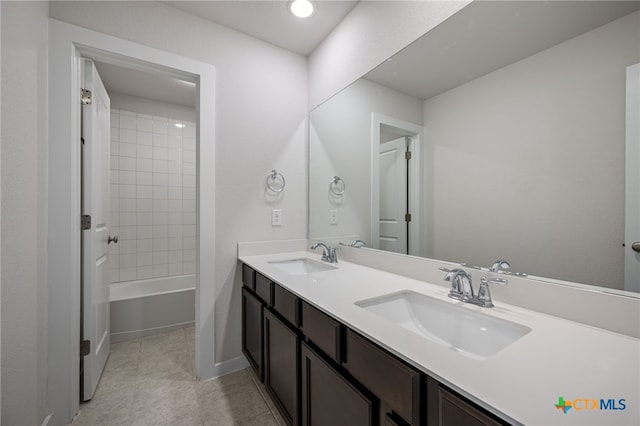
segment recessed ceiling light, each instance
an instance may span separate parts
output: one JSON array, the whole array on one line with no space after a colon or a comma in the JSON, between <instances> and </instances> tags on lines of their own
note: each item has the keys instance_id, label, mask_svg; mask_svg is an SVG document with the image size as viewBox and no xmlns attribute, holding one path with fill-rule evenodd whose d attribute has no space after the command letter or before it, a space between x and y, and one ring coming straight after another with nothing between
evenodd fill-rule
<instances>
[{"instance_id":1,"label":"recessed ceiling light","mask_svg":"<svg viewBox=\"0 0 640 426\"><path fill-rule=\"evenodd\" d=\"M315 9L314 5L311 1L307 0L295 0L289 3L289 8L292 14L300 18L306 18L310 16L314 13Z\"/></svg>"},{"instance_id":2,"label":"recessed ceiling light","mask_svg":"<svg viewBox=\"0 0 640 426\"><path fill-rule=\"evenodd\" d=\"M186 127L186 125L182 123L175 123L175 127L182 128Z\"/></svg>"}]
</instances>

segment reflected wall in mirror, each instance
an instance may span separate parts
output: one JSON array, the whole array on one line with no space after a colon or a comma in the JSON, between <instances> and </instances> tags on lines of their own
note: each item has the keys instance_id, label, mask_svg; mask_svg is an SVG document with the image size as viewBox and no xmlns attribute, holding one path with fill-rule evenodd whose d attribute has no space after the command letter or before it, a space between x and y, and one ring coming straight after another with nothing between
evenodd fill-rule
<instances>
[{"instance_id":1,"label":"reflected wall in mirror","mask_svg":"<svg viewBox=\"0 0 640 426\"><path fill-rule=\"evenodd\" d=\"M531 2L474 2L310 113L310 237L348 244L359 238L368 246L442 260L488 266L498 259L508 259L513 270L539 277L625 290L625 250L630 250L631 242L625 243L625 113L627 93L626 68L640 62L640 2ZM414 148L407 173L397 152L393 161L381 157L392 140L398 153L408 144ZM347 190L339 199L329 195L328 183L335 174L347 181ZM395 243L398 228L407 228L408 242ZM409 224L403 221L402 209L411 215ZM628 256L640 264L640 253ZM395 220L395 234L387 230ZM392 206L400 208L390 215ZM394 186L403 181L409 186Z\"/></svg>"}]
</instances>

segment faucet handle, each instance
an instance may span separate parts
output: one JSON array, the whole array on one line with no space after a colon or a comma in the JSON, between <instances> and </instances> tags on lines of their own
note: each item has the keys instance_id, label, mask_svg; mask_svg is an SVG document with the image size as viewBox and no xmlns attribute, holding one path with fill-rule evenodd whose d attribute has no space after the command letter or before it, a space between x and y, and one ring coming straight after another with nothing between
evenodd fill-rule
<instances>
[{"instance_id":1,"label":"faucet handle","mask_svg":"<svg viewBox=\"0 0 640 426\"><path fill-rule=\"evenodd\" d=\"M439 267L438 269L441 271L448 273L448 274L453 272L456 270L454 269L449 269L445 267Z\"/></svg>"},{"instance_id":2,"label":"faucet handle","mask_svg":"<svg viewBox=\"0 0 640 426\"><path fill-rule=\"evenodd\" d=\"M492 278L482 277L481 279L481 283L482 283L484 279L484 282L493 284L504 285L508 284L508 280L503 278Z\"/></svg>"},{"instance_id":3,"label":"faucet handle","mask_svg":"<svg viewBox=\"0 0 640 426\"><path fill-rule=\"evenodd\" d=\"M329 250L329 256L328 261L331 263L338 263L338 260L337 253L339 249L336 247L330 247Z\"/></svg>"},{"instance_id":4,"label":"faucet handle","mask_svg":"<svg viewBox=\"0 0 640 426\"><path fill-rule=\"evenodd\" d=\"M504 285L508 284L508 280L501 278L487 278L486 276L482 276L480 281L481 281L477 296L477 304L482 307L486 307L489 308L495 306L492 302L489 286L489 283L493 284Z\"/></svg>"}]
</instances>

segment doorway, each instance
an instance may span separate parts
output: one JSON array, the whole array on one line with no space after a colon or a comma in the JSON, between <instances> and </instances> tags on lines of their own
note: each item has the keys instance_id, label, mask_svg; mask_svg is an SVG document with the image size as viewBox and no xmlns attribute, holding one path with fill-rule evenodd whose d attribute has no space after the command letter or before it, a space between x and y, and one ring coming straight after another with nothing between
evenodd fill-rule
<instances>
[{"instance_id":1,"label":"doorway","mask_svg":"<svg viewBox=\"0 0 640 426\"><path fill-rule=\"evenodd\" d=\"M49 215L48 274L49 278L48 333L48 379L47 398L52 424L66 424L71 422L79 407L80 309L80 241L81 237L80 204L80 166L81 162L80 113L81 60L84 58L195 83L198 94L196 104L197 127L196 193L198 198L196 209L196 335L196 375L201 378L208 378L220 374L214 360L214 325L215 289L213 285L200 286L200 282L214 283L214 202L215 68L210 65L50 19L50 58L49 133L50 146L49 165ZM199 167L202 162L208 167Z\"/></svg>"},{"instance_id":2,"label":"doorway","mask_svg":"<svg viewBox=\"0 0 640 426\"><path fill-rule=\"evenodd\" d=\"M422 126L372 112L371 165L371 246L378 249L417 256L424 256L421 236L424 211L423 206L424 195L420 191L420 184L423 171L423 151L424 131Z\"/></svg>"},{"instance_id":3,"label":"doorway","mask_svg":"<svg viewBox=\"0 0 640 426\"><path fill-rule=\"evenodd\" d=\"M83 279L81 291L81 344L86 352L80 359L80 384L81 402L92 398L106 362L110 344L193 326L195 320L196 150L196 88L194 83L83 58L85 101L82 108L83 152L82 159L83 181L82 214L92 218L83 232ZM103 129L93 129L97 123L90 118L101 111Z\"/></svg>"},{"instance_id":4,"label":"doorway","mask_svg":"<svg viewBox=\"0 0 640 426\"><path fill-rule=\"evenodd\" d=\"M402 136L398 138L393 135L393 140L382 142L389 138L382 138L379 147L379 228L378 243L381 250L405 254L409 254L410 234L412 226L410 208L409 180L411 165L413 140L411 136Z\"/></svg>"}]
</instances>

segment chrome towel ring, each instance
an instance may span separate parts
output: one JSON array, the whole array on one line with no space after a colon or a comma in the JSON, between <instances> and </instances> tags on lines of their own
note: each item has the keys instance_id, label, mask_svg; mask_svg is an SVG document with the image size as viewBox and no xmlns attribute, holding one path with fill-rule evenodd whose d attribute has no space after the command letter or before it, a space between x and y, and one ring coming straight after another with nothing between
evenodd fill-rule
<instances>
[{"instance_id":1,"label":"chrome towel ring","mask_svg":"<svg viewBox=\"0 0 640 426\"><path fill-rule=\"evenodd\" d=\"M266 179L266 185L269 190L275 193L280 193L285 187L286 182L284 176L280 173L273 169Z\"/></svg>"},{"instance_id":2,"label":"chrome towel ring","mask_svg":"<svg viewBox=\"0 0 640 426\"><path fill-rule=\"evenodd\" d=\"M344 181L338 176L334 176L333 180L331 181L329 186L330 190L334 195L338 195L339 196L344 194L345 193L346 185Z\"/></svg>"}]
</instances>

